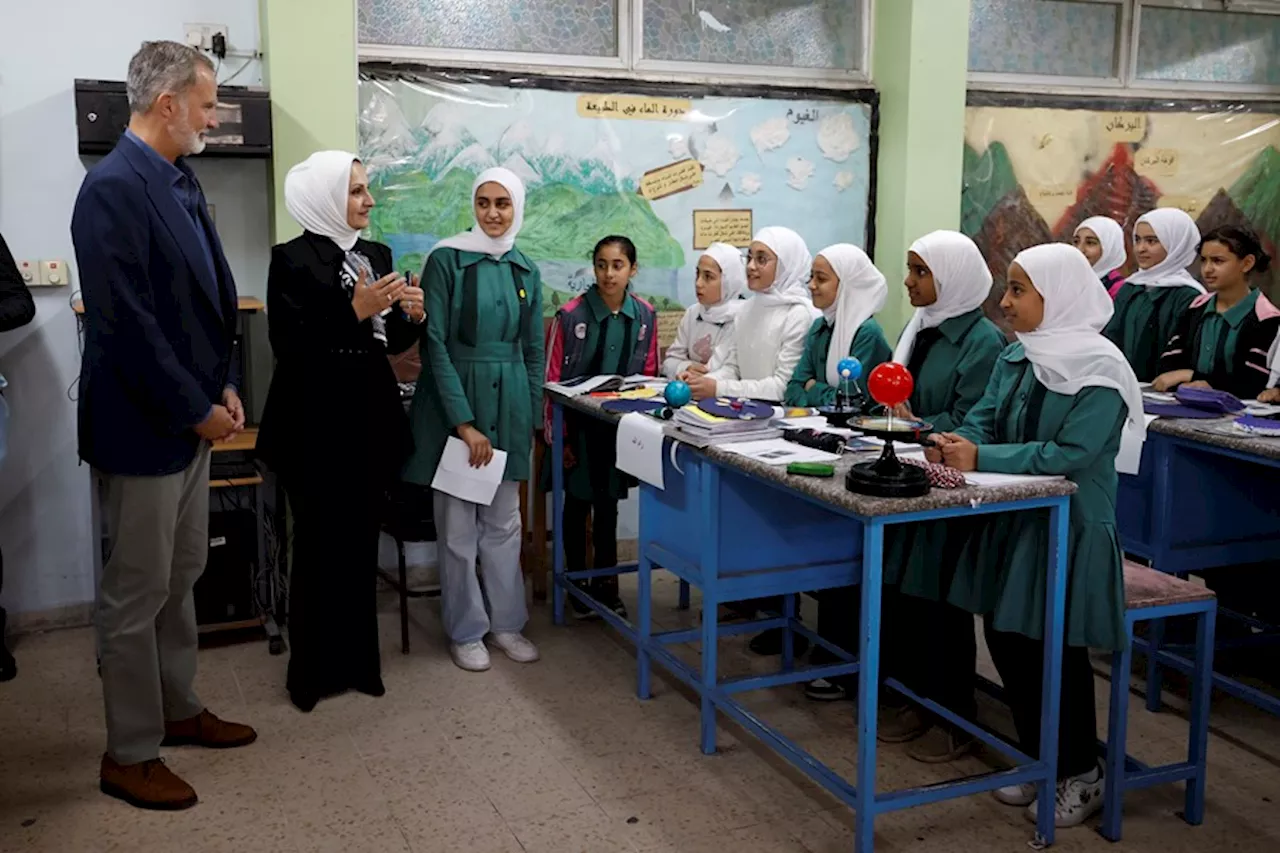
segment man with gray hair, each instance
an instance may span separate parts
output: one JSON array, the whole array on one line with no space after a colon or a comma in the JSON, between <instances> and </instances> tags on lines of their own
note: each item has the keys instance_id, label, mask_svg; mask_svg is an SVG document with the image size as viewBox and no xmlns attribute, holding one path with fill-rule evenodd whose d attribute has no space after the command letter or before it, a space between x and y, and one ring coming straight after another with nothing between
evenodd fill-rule
<instances>
[{"instance_id":1,"label":"man with gray hair","mask_svg":"<svg viewBox=\"0 0 1280 853\"><path fill-rule=\"evenodd\" d=\"M205 567L208 543L210 445L242 430L244 419L232 349L237 307L234 282L196 176L183 159L204 149L206 132L217 127L216 77L210 60L187 46L164 41L144 43L130 62L127 83L132 119L119 144L85 177L74 209L71 230L80 272L85 310L85 337L78 409L79 452L100 485L110 545L100 584L97 622L108 740L99 778L102 791L142 808L181 809L196 804L196 791L163 765L160 746L191 745L218 748L244 746L257 738L252 728L220 720L205 708L193 691L198 648L193 588Z\"/></svg>"}]
</instances>

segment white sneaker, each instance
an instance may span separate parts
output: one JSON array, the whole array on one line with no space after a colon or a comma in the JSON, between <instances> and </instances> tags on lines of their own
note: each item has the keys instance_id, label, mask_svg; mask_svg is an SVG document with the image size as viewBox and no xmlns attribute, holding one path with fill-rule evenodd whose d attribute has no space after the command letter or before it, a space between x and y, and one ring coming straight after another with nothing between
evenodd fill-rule
<instances>
[{"instance_id":1,"label":"white sneaker","mask_svg":"<svg viewBox=\"0 0 1280 853\"><path fill-rule=\"evenodd\" d=\"M482 672L488 670L491 664L489 652L482 641L475 641L470 643L450 645L450 652L453 662L461 669L472 672Z\"/></svg>"},{"instance_id":2,"label":"white sneaker","mask_svg":"<svg viewBox=\"0 0 1280 853\"><path fill-rule=\"evenodd\" d=\"M1094 770L1090 775L1096 774L1096 779L1087 782L1082 775L1058 782L1055 798L1055 826L1059 828L1068 828L1077 826L1102 809L1104 786L1101 770ZM1037 803L1032 803L1024 814L1034 823L1038 819Z\"/></svg>"},{"instance_id":3,"label":"white sneaker","mask_svg":"<svg viewBox=\"0 0 1280 853\"><path fill-rule=\"evenodd\" d=\"M1037 789L1034 783L1021 783L1013 786L1002 787L992 792L995 799L1006 805L1018 807L1025 807L1034 803L1037 798Z\"/></svg>"},{"instance_id":4,"label":"white sneaker","mask_svg":"<svg viewBox=\"0 0 1280 853\"><path fill-rule=\"evenodd\" d=\"M531 663L539 660L540 655L537 647L520 633L494 633L489 636L493 644L499 649L511 660L518 663Z\"/></svg>"}]
</instances>

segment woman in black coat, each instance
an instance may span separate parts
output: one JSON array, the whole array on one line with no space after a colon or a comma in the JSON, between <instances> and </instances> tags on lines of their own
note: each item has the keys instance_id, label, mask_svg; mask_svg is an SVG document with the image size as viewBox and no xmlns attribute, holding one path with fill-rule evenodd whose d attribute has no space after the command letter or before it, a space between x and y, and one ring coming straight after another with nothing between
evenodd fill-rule
<instances>
[{"instance_id":1,"label":"woman in black coat","mask_svg":"<svg viewBox=\"0 0 1280 853\"><path fill-rule=\"evenodd\" d=\"M319 699L351 688L378 697L385 692L381 679L375 595L379 529L386 492L412 448L412 439L388 355L402 352L417 341L424 316L422 290L393 271L390 248L358 238L373 206L365 168L353 154L326 150L292 168L286 180L285 197L289 212L306 230L302 236L273 248L268 281L268 323L276 364L259 434L258 454L280 479L289 501L294 526L289 621L291 652L287 686L295 706L309 712Z\"/></svg>"},{"instance_id":2,"label":"woman in black coat","mask_svg":"<svg viewBox=\"0 0 1280 853\"><path fill-rule=\"evenodd\" d=\"M31 322L35 315L34 301L4 240L0 236L0 332L10 331ZM0 606L0 682L11 680L16 676L16 663L5 645L6 611ZM4 457L4 446L7 436L8 408L0 398L0 458ZM0 590L3 586L3 558L0 554ZM0 374L0 397L6 382Z\"/></svg>"}]
</instances>

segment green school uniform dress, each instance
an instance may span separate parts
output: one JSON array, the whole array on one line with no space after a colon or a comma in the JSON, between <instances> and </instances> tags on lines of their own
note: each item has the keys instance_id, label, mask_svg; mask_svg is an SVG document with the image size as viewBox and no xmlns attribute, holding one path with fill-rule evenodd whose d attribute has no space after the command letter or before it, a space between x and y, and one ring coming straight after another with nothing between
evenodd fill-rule
<instances>
[{"instance_id":1,"label":"green school uniform dress","mask_svg":"<svg viewBox=\"0 0 1280 853\"><path fill-rule=\"evenodd\" d=\"M1116 457L1127 412L1121 395L1113 389L1088 386L1072 397L1050 391L1037 381L1020 342L1008 347L997 362L985 394L956 433L978 445L977 470L994 473L1064 475L1079 487L1070 500L1066 640L1069 645L1115 650L1125 643L1122 555L1116 524ZM1048 528L1046 511L1009 513L986 518L966 544L947 598L958 607L986 616L996 631L1019 633L1034 639L1043 638Z\"/></svg>"},{"instance_id":2,"label":"green school uniform dress","mask_svg":"<svg viewBox=\"0 0 1280 853\"><path fill-rule=\"evenodd\" d=\"M826 382L827 359L835 326L820 316L812 325L807 335L803 353L786 388L784 399L785 405L807 407L833 406L836 401L836 388ZM892 351L886 340L882 329L874 318L869 318L860 326L851 343L849 354L861 361L863 382L873 368L892 358ZM811 378L817 381L806 391L805 386Z\"/></svg>"},{"instance_id":3,"label":"green school uniform dress","mask_svg":"<svg viewBox=\"0 0 1280 853\"><path fill-rule=\"evenodd\" d=\"M1183 314L1201 293L1191 286L1165 287L1153 287L1125 283L1116 294L1113 316L1104 329L1103 334L1121 349L1140 382L1149 382L1158 375L1160 358L1168 341L1172 337Z\"/></svg>"},{"instance_id":4,"label":"green school uniform dress","mask_svg":"<svg viewBox=\"0 0 1280 853\"><path fill-rule=\"evenodd\" d=\"M1007 344L1002 332L978 309L946 320L935 327L920 330L907 366L916 381L909 401L912 412L919 418L933 425L936 432L954 432L984 394L996 362ZM933 600L941 599L949 583L948 568L954 567L956 550L963 545L964 537L954 535L955 520L891 526L886 530L884 572L885 584L898 585L903 593Z\"/></svg>"},{"instance_id":5,"label":"green school uniform dress","mask_svg":"<svg viewBox=\"0 0 1280 853\"><path fill-rule=\"evenodd\" d=\"M410 413L416 447L403 472L404 479L424 486L431 483L447 440L461 424L473 423L495 446L508 453L503 480L526 481L530 474L530 451L535 429L541 428L544 351L542 328L542 286L537 266L515 247L497 260L486 255L447 247L430 253L423 275L427 320L421 348L422 367Z\"/></svg>"}]
</instances>

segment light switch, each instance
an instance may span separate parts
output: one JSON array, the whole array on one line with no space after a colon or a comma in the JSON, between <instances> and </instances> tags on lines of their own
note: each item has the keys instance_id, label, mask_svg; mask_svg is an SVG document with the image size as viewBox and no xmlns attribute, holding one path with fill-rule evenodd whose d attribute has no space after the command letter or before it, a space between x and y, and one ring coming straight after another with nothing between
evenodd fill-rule
<instances>
[{"instance_id":1,"label":"light switch","mask_svg":"<svg viewBox=\"0 0 1280 853\"><path fill-rule=\"evenodd\" d=\"M18 262L19 269L23 282L29 286L38 285L38 262L22 260Z\"/></svg>"},{"instance_id":2,"label":"light switch","mask_svg":"<svg viewBox=\"0 0 1280 853\"><path fill-rule=\"evenodd\" d=\"M69 283L68 269L64 261L57 260L40 261L39 278L39 284L47 286L63 286Z\"/></svg>"}]
</instances>

